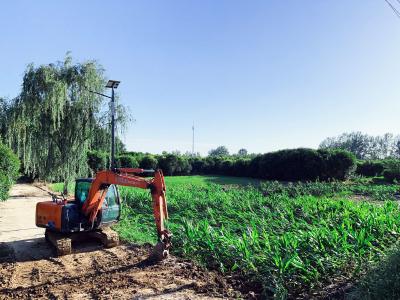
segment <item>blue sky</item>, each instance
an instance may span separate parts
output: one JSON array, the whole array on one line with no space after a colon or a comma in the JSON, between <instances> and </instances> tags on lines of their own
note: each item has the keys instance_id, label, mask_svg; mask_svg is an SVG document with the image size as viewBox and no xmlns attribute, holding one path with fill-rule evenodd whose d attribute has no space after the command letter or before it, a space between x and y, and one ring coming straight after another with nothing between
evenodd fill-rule
<instances>
[{"instance_id":1,"label":"blue sky","mask_svg":"<svg viewBox=\"0 0 400 300\"><path fill-rule=\"evenodd\" d=\"M326 137L350 131L362 131L374 135L388 132L399 133L400 91L400 21L384 1L372 0L212 1L68 1L8 1L0 11L0 96L13 97L19 93L23 73L28 63L32 62L37 65L62 60L69 50L76 61L96 59L103 65L109 78L122 80L119 91L122 102L129 107L136 122L129 125L123 138L129 150L154 152L178 150L183 152L191 150L191 128L193 120L196 128L195 149L205 155L209 149L225 144L232 153L243 147L252 152L265 152L284 148L315 147Z\"/></svg>"}]
</instances>

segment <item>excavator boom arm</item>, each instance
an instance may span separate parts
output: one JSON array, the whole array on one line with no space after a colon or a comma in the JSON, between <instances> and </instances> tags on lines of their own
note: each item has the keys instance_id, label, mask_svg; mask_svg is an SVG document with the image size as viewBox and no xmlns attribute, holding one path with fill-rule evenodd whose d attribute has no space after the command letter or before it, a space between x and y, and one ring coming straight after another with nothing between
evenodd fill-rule
<instances>
[{"instance_id":1,"label":"excavator boom arm","mask_svg":"<svg viewBox=\"0 0 400 300\"><path fill-rule=\"evenodd\" d=\"M158 236L161 242L168 244L169 247L171 235L168 230L166 230L164 223L168 216L166 197L165 193L166 189L163 175L161 170L155 171L155 176L151 179L147 179L134 175L136 174L143 173L144 169L122 168L114 171L108 170L101 171L97 173L95 178L92 183L86 200L82 208L82 212L88 217L89 221L93 223L102 207L108 188L110 184L134 187L145 189L150 189L153 202L153 210Z\"/></svg>"}]
</instances>

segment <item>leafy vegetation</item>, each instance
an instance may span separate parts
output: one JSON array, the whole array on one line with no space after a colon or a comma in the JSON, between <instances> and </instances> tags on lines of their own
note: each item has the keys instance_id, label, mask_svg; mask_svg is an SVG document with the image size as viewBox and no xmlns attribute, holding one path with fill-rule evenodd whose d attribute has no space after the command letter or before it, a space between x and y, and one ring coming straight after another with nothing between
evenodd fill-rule
<instances>
[{"instance_id":1,"label":"leafy vegetation","mask_svg":"<svg viewBox=\"0 0 400 300\"><path fill-rule=\"evenodd\" d=\"M329 197L335 198L342 197L349 197L354 198L358 196L363 197L365 199L377 201L398 200L400 196L400 186L396 185L382 184L361 183L356 181L340 182L309 182L283 183L275 181L267 181L261 183L261 189L265 196L277 195L286 195L290 197L306 196Z\"/></svg>"},{"instance_id":2,"label":"leafy vegetation","mask_svg":"<svg viewBox=\"0 0 400 300\"><path fill-rule=\"evenodd\" d=\"M19 174L20 162L18 158L9 148L4 145L0 143L0 201L6 200L8 196L8 192L14 182L17 178Z\"/></svg>"},{"instance_id":3,"label":"leafy vegetation","mask_svg":"<svg viewBox=\"0 0 400 300\"><path fill-rule=\"evenodd\" d=\"M356 174L363 176L370 177L382 176L385 168L385 165L384 160L361 160L357 162Z\"/></svg>"},{"instance_id":4,"label":"leafy vegetation","mask_svg":"<svg viewBox=\"0 0 400 300\"><path fill-rule=\"evenodd\" d=\"M291 149L274 152L255 157L250 163L250 169L253 168L254 170L253 176L264 179L273 180L296 181L324 180L335 179L343 180L355 169L355 157L349 152L341 150L317 150L300 148L298 149Z\"/></svg>"},{"instance_id":5,"label":"leafy vegetation","mask_svg":"<svg viewBox=\"0 0 400 300\"><path fill-rule=\"evenodd\" d=\"M145 169L152 169L161 168L165 174L169 176L178 175L187 175L194 174L234 176L242 177L246 176L260 179L294 181L327 180L335 179L342 180L348 177L355 168L355 158L351 153L341 150L317 150L300 148L283 150L259 155L247 155L245 149L241 149L240 153L236 155L226 156L225 147L219 147L211 151L209 156L205 157L186 155L182 155L179 153L164 153L160 155L154 155L137 152L129 152L123 153L120 160L123 158L124 162L118 165L133 166L139 166ZM102 153L91 151L90 166L92 170L97 168L96 162L102 161ZM93 156L97 154L97 159Z\"/></svg>"},{"instance_id":6,"label":"leafy vegetation","mask_svg":"<svg viewBox=\"0 0 400 300\"><path fill-rule=\"evenodd\" d=\"M232 185L241 186L245 187L250 185L253 186L260 186L261 181L257 179L241 177L217 176L203 176L195 175L193 176L187 176L165 177L165 180L168 190L170 186L181 185L186 185L207 186L207 184L211 183L223 185ZM63 183L53 183L49 185L53 191L62 193L63 189ZM73 191L75 183L70 183L68 190Z\"/></svg>"},{"instance_id":7,"label":"leafy vegetation","mask_svg":"<svg viewBox=\"0 0 400 300\"><path fill-rule=\"evenodd\" d=\"M103 92L105 84L102 67L96 61L89 61L79 64L73 64L71 56L67 55L63 62L35 67L32 63L27 67L23 79L21 94L10 102L0 104L5 110L1 115L1 135L6 144L10 146L20 158L23 164L23 172L30 177L54 181L67 181L78 176L84 176L88 175L87 151L91 149L104 150L109 149L110 141L109 126L106 99L90 91ZM120 108L117 109L121 112L116 121L122 124L125 116Z\"/></svg>"},{"instance_id":8,"label":"leafy vegetation","mask_svg":"<svg viewBox=\"0 0 400 300\"><path fill-rule=\"evenodd\" d=\"M383 175L386 181L391 182L400 182L400 161L390 161L387 165L383 173Z\"/></svg>"},{"instance_id":9,"label":"leafy vegetation","mask_svg":"<svg viewBox=\"0 0 400 300\"><path fill-rule=\"evenodd\" d=\"M364 299L368 300L377 299L400 299L400 249L399 245L394 246L382 260L371 265L366 274L356 285L356 287L349 294L346 298L349 300L355 300Z\"/></svg>"},{"instance_id":10,"label":"leafy vegetation","mask_svg":"<svg viewBox=\"0 0 400 300\"><path fill-rule=\"evenodd\" d=\"M121 168L138 168L139 166L138 162L133 156L127 155L120 155L116 157L116 167Z\"/></svg>"},{"instance_id":11,"label":"leafy vegetation","mask_svg":"<svg viewBox=\"0 0 400 300\"><path fill-rule=\"evenodd\" d=\"M331 283L337 278L347 278L352 281L371 269L397 240L400 233L399 209L394 200L400 192L399 185L387 185L358 182L311 182L285 183L247 178L219 176L179 176L166 178L168 203L170 215L169 226L174 234L174 254L192 259L210 268L241 278L248 288L262 293L264 297L274 296L280 298L311 293ZM123 200L123 216L116 229L123 239L139 243L156 242L150 197L147 191L122 187L120 193ZM377 294L365 287L372 274L361 282L352 295L364 293ZM382 204L378 205L362 201L347 200L356 195L362 195L371 200L380 200ZM51 187L62 191L62 183ZM379 288L380 281L372 286Z\"/></svg>"},{"instance_id":12,"label":"leafy vegetation","mask_svg":"<svg viewBox=\"0 0 400 300\"><path fill-rule=\"evenodd\" d=\"M377 261L380 257L397 239L400 232L399 207L393 202L386 201L381 205L376 205L365 202L353 201L330 196L348 190L338 184L309 184L287 185L272 183L268 186L264 183L259 187L228 186L211 183L204 179L194 178L192 184L188 184L189 178L174 177L167 180L170 220L169 225L174 234L174 254L194 259L208 267L239 276L250 286L267 296L286 297L308 292L330 283L331 279L340 276L355 276L373 261ZM148 192L127 188L120 188L121 195L126 204L123 210L123 217L117 229L123 238L137 242L155 242L155 236L151 207ZM324 192L317 192L322 188Z\"/></svg>"},{"instance_id":13,"label":"leafy vegetation","mask_svg":"<svg viewBox=\"0 0 400 300\"><path fill-rule=\"evenodd\" d=\"M228 147L222 146L217 147L216 149L212 149L209 151L209 155L212 156L229 156L229 152L227 148ZM242 148L241 150L243 150Z\"/></svg>"},{"instance_id":14,"label":"leafy vegetation","mask_svg":"<svg viewBox=\"0 0 400 300\"><path fill-rule=\"evenodd\" d=\"M95 176L93 175L100 170L103 170L107 168L108 164L108 156L106 152L105 152L94 150L87 152L87 163L89 167L91 172L91 176Z\"/></svg>"}]
</instances>

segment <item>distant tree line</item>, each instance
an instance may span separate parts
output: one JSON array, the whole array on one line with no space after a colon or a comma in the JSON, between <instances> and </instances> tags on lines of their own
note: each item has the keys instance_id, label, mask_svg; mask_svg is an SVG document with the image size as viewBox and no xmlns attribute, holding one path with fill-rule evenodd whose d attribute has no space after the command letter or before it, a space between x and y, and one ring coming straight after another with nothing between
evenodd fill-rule
<instances>
[{"instance_id":1,"label":"distant tree line","mask_svg":"<svg viewBox=\"0 0 400 300\"><path fill-rule=\"evenodd\" d=\"M383 135L373 136L359 132L352 132L350 133L344 133L336 137L329 137L322 141L319 147L321 149L339 149L346 150L354 154L357 159L378 159L393 158L400 159L400 136L395 136L391 133L387 133Z\"/></svg>"},{"instance_id":2,"label":"distant tree line","mask_svg":"<svg viewBox=\"0 0 400 300\"><path fill-rule=\"evenodd\" d=\"M349 133L344 133L336 137L326 138L320 145L320 149L340 149L348 151L354 154L358 160L355 174L368 177L383 177L390 182L400 182L400 136L396 136L390 133L387 133L383 135L373 136L359 132L353 132Z\"/></svg>"},{"instance_id":3,"label":"distant tree line","mask_svg":"<svg viewBox=\"0 0 400 300\"><path fill-rule=\"evenodd\" d=\"M243 176L271 180L297 181L324 180L342 180L348 177L355 168L356 160L353 154L342 150L319 150L301 148L284 150L263 154L245 154L242 148L238 154L230 155L225 151L217 151L211 150L207 157L194 156L177 152L171 153L163 153L159 155L137 152L126 152L116 157L116 163L118 167L125 167L149 169L162 169L165 175L171 176L178 175L189 175L198 174L236 176ZM99 151L89 151L88 156L88 164L92 174L108 165L107 154ZM217 147L220 149L227 148Z\"/></svg>"}]
</instances>

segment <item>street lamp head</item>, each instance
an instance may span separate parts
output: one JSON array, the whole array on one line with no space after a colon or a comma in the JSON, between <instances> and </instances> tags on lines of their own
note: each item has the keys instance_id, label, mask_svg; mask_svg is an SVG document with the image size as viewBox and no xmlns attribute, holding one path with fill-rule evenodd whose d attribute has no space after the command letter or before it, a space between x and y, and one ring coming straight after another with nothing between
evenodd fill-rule
<instances>
[{"instance_id":1,"label":"street lamp head","mask_svg":"<svg viewBox=\"0 0 400 300\"><path fill-rule=\"evenodd\" d=\"M119 86L120 82L120 81L113 80L109 80L106 85L105 87L110 88L116 89Z\"/></svg>"}]
</instances>

